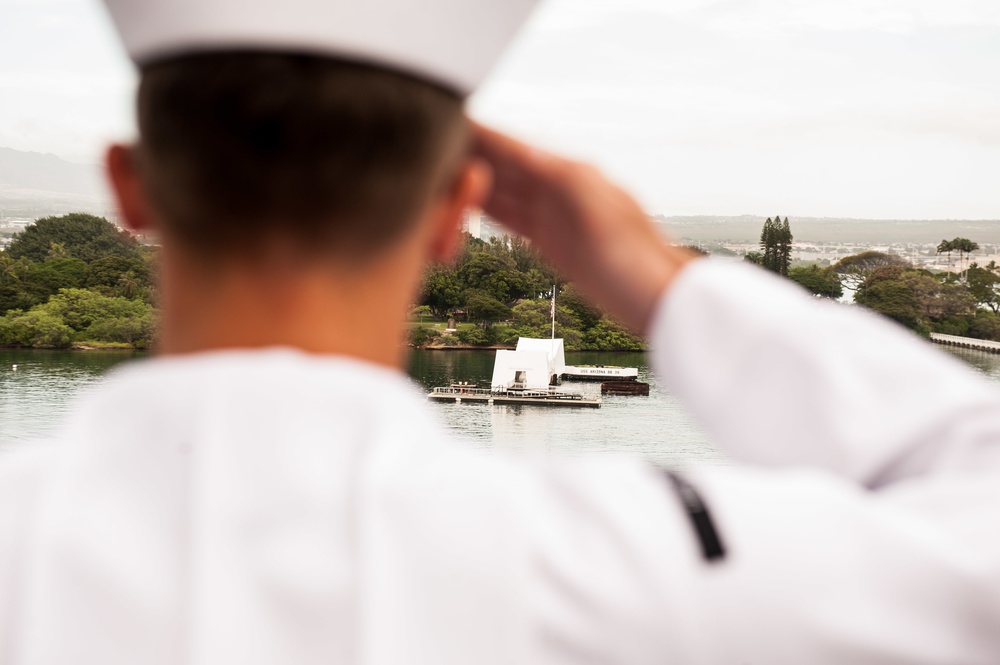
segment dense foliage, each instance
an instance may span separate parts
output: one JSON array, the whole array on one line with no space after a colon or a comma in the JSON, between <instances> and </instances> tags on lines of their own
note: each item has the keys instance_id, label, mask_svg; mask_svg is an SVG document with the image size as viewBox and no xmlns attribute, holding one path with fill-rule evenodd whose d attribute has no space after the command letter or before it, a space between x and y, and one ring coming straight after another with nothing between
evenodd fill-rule
<instances>
[{"instance_id":1,"label":"dense foliage","mask_svg":"<svg viewBox=\"0 0 1000 665\"><path fill-rule=\"evenodd\" d=\"M16 235L6 251L0 252L0 346L55 348L78 346L144 348L153 342L156 326L155 291L153 284L155 253L104 219L83 214L43 218ZM431 266L427 271L421 296L412 316L420 321L410 332L409 341L413 346L511 345L520 337L548 337L551 333L552 293L556 292L555 331L569 350L642 350L645 346L643 339L609 317L546 264L528 242L518 238L492 239L489 243L469 236L455 264ZM968 258L979 246L964 237L940 242L939 254L958 254L958 272L934 273L916 268L900 256L870 250L846 257L829 267L788 265L791 235L787 219L766 222L761 237L761 251L747 255L747 260L783 274L818 296L839 300L847 287L853 291L855 303L878 312L919 333L941 332L1000 341L1000 266L992 262L982 267ZM425 320L444 321L451 317L463 323L452 335L425 324Z\"/></svg>"},{"instance_id":2,"label":"dense foliage","mask_svg":"<svg viewBox=\"0 0 1000 665\"><path fill-rule=\"evenodd\" d=\"M917 268L901 257L877 252L866 252L861 254L844 258L831 268L854 290L854 302L882 314L923 335L936 332L1000 341L1000 267L992 261L984 267L972 262L960 273L945 272L937 274ZM977 249L976 243L965 242L963 253Z\"/></svg>"},{"instance_id":3,"label":"dense foliage","mask_svg":"<svg viewBox=\"0 0 1000 665\"><path fill-rule=\"evenodd\" d=\"M72 213L63 216L40 218L17 235L4 253L12 259L25 258L38 263L54 258L72 258L79 259L88 264L98 259L115 256L125 258L138 256L139 244L128 233L119 229L103 218L83 213Z\"/></svg>"},{"instance_id":4,"label":"dense foliage","mask_svg":"<svg viewBox=\"0 0 1000 665\"><path fill-rule=\"evenodd\" d=\"M463 250L453 265L434 265L427 271L419 305L438 320L446 320L451 316L474 323L475 327L459 329L454 335L435 335L423 325L410 332L410 343L416 346L426 345L445 346L459 344L479 346L511 345L520 337L548 338L552 332L551 294L556 290L555 335L563 339L568 350L640 350L646 347L642 339L611 319L556 273L525 240L518 238L494 238L487 242L467 235Z\"/></svg>"},{"instance_id":5,"label":"dense foliage","mask_svg":"<svg viewBox=\"0 0 1000 665\"><path fill-rule=\"evenodd\" d=\"M155 291L153 284L155 253L104 219L84 214L42 218L16 236L5 252L0 252L0 346L57 348L97 346L143 348L152 343L156 328ZM633 350L644 348L644 342L588 302L547 265L527 242L517 237L483 241L470 236L454 265L431 267L427 272L421 299L412 316L421 322L410 331L409 342L413 345L505 345L515 343L519 336L546 337L551 333L550 307L553 288L557 291L556 331L570 349ZM443 321L452 316L467 323L453 335L442 335L441 331L423 324L425 319Z\"/></svg>"},{"instance_id":6,"label":"dense foliage","mask_svg":"<svg viewBox=\"0 0 1000 665\"><path fill-rule=\"evenodd\" d=\"M815 295L833 299L840 299L843 295L843 288L839 275L830 267L822 268L816 265L790 267L788 274L788 278L805 288Z\"/></svg>"},{"instance_id":7,"label":"dense foliage","mask_svg":"<svg viewBox=\"0 0 1000 665\"><path fill-rule=\"evenodd\" d=\"M833 299L842 299L845 287L852 291L855 303L879 313L923 335L938 332L1000 341L1000 268L993 261L982 267L973 262L966 264L968 256L979 249L978 243L965 238L941 241L936 252L948 256L948 265L952 266L951 253L958 253L959 272L934 273L917 268L901 256L877 251L867 251L845 257L827 268L815 265L790 266L791 233L786 219L766 220L761 233L761 251L747 253L744 260L786 276L815 295Z\"/></svg>"},{"instance_id":8,"label":"dense foliage","mask_svg":"<svg viewBox=\"0 0 1000 665\"><path fill-rule=\"evenodd\" d=\"M105 219L84 214L42 218L16 235L6 250L0 253L0 346L64 348L74 345L117 346L142 348L151 343L155 329L154 290L152 286L154 254Z\"/></svg>"}]
</instances>

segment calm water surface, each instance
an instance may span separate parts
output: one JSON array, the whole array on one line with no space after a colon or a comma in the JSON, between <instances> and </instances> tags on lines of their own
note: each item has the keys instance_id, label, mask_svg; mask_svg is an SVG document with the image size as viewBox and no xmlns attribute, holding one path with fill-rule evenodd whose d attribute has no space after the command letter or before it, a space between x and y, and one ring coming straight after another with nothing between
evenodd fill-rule
<instances>
[{"instance_id":1,"label":"calm water surface","mask_svg":"<svg viewBox=\"0 0 1000 665\"><path fill-rule=\"evenodd\" d=\"M712 465L727 462L676 399L662 391L651 372L645 353L567 353L567 363L638 366L640 380L651 383L650 397L605 397L601 409L577 409L437 403L429 404L449 427L460 433L474 445L503 449L573 454L583 452L627 452L662 466L691 460ZM118 364L142 358L145 354L86 352L0 350L0 448L23 443L52 431L76 394ZM412 355L409 374L425 389L455 381L488 382L492 376L493 352L483 351L416 351ZM1000 380L1000 356L975 351L948 349L990 377ZM563 387L599 395L599 383L565 383Z\"/></svg>"},{"instance_id":2,"label":"calm water surface","mask_svg":"<svg viewBox=\"0 0 1000 665\"><path fill-rule=\"evenodd\" d=\"M725 459L711 444L706 434L693 420L676 399L662 391L650 370L648 356L640 353L581 353L567 352L566 361L569 365L592 364L619 365L639 368L639 380L650 382L650 397L606 396L600 409L571 409L501 405L440 403L433 405L448 425L469 439L482 445L506 449L564 453L616 451L637 455L663 466L691 459L711 463L720 463ZM410 373L424 388L447 385L453 381L490 382L492 375L494 353L481 351L422 351L413 354ZM600 396L600 382L564 382L562 388Z\"/></svg>"},{"instance_id":3,"label":"calm water surface","mask_svg":"<svg viewBox=\"0 0 1000 665\"><path fill-rule=\"evenodd\" d=\"M10 442L38 437L52 431L68 407L73 396L84 387L94 382L116 365L144 355L139 353L90 351L86 352L0 349L0 446Z\"/></svg>"}]
</instances>

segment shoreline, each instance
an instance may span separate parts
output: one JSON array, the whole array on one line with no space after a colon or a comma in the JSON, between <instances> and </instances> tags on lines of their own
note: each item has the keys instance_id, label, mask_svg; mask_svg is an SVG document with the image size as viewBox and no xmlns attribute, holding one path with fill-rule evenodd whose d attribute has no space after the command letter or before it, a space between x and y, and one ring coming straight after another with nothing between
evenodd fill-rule
<instances>
[{"instance_id":1,"label":"shoreline","mask_svg":"<svg viewBox=\"0 0 1000 665\"><path fill-rule=\"evenodd\" d=\"M412 350L439 351L486 351L509 350L515 350L516 346L512 345L476 346L472 345L434 346L419 346L405 345ZM576 349L574 350L566 350L565 353L638 353L646 354L648 349L637 350L621 349L612 350L598 349Z\"/></svg>"},{"instance_id":2,"label":"shoreline","mask_svg":"<svg viewBox=\"0 0 1000 665\"><path fill-rule=\"evenodd\" d=\"M147 353L151 350L147 348L142 348L115 346L95 346L84 344L74 344L68 347L36 347L14 346L6 346L0 345L0 350L23 351L37 351L60 352L74 351L85 352L114 352Z\"/></svg>"},{"instance_id":3,"label":"shoreline","mask_svg":"<svg viewBox=\"0 0 1000 665\"><path fill-rule=\"evenodd\" d=\"M150 353L153 349L116 346L97 346L79 343L67 347L44 347L0 346L0 350L27 351L49 351L102 352ZM474 346L476 345L430 346L421 346L403 345L410 350L435 351L482 351L515 350L515 345ZM631 353L647 353L648 349L637 350L619 349L615 350L597 349L578 349L574 350L567 350L566 353L614 353L618 354Z\"/></svg>"}]
</instances>

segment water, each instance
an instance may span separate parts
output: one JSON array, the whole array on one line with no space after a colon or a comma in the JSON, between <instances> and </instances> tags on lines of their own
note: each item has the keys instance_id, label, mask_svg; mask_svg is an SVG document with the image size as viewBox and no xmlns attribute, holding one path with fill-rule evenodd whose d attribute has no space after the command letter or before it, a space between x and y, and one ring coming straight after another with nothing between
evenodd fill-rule
<instances>
[{"instance_id":1,"label":"water","mask_svg":"<svg viewBox=\"0 0 1000 665\"><path fill-rule=\"evenodd\" d=\"M475 404L430 403L448 427L460 433L474 445L509 450L543 451L558 454L625 452L662 466L689 461L712 464L727 463L725 458L675 398L661 390L644 353L567 353L567 364L594 364L638 366L640 380L650 383L650 397L605 397L601 409L574 409ZM0 447L26 441L53 431L74 395L83 387L94 382L114 366L144 355L118 352L76 352L0 350ZM487 351L416 351L411 356L410 374L422 387L429 388L457 381L490 381L494 354ZM1000 380L1000 355L948 347L949 351L996 380ZM589 394L599 394L599 383L567 383L563 386Z\"/></svg>"},{"instance_id":2,"label":"water","mask_svg":"<svg viewBox=\"0 0 1000 665\"><path fill-rule=\"evenodd\" d=\"M84 387L94 382L114 366L143 354L116 351L112 352L85 352L0 349L0 446L10 442L38 437L52 431L66 411L73 396Z\"/></svg>"},{"instance_id":3,"label":"water","mask_svg":"<svg viewBox=\"0 0 1000 665\"><path fill-rule=\"evenodd\" d=\"M953 355L958 357L968 363L987 376L996 380L1000 381L1000 355L972 349L966 349L955 347L938 347L945 349Z\"/></svg>"},{"instance_id":4,"label":"water","mask_svg":"<svg viewBox=\"0 0 1000 665\"><path fill-rule=\"evenodd\" d=\"M559 454L616 451L639 456L661 466L687 460L720 463L725 459L709 442L707 437L676 400L661 390L648 365L648 358L642 353L567 353L567 364L594 364L638 366L640 380L651 383L650 397L605 397L601 409L578 409L438 403L429 403L447 424L475 445L510 450L544 451ZM66 410L74 394L115 366L144 355L113 352L55 352L0 349L0 447L51 433ZM491 351L414 351L411 358L410 373L415 381L427 389L457 381L490 381L494 355ZM599 395L600 383L565 383L564 388Z\"/></svg>"},{"instance_id":5,"label":"water","mask_svg":"<svg viewBox=\"0 0 1000 665\"><path fill-rule=\"evenodd\" d=\"M568 353L565 360L568 365L597 364L638 367L640 381L650 382L650 396L606 396L600 409L580 409L502 405L441 403L433 405L447 424L474 443L507 450L543 451L559 454L602 452L624 452L663 466L687 461L722 463L726 459L710 442L707 436L675 398L661 390L658 381L651 371L648 357L641 353ZM494 353L481 351L419 351L412 355L410 373L424 388L446 385L454 381L489 382L492 376ZM600 394L600 382L564 382L562 388L596 396Z\"/></svg>"}]
</instances>

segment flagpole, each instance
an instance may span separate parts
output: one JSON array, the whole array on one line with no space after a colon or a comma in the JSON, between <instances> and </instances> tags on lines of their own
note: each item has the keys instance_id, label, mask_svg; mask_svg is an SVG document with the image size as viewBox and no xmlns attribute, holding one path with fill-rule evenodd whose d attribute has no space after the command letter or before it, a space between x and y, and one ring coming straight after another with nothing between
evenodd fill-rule
<instances>
[{"instance_id":1,"label":"flagpole","mask_svg":"<svg viewBox=\"0 0 1000 665\"><path fill-rule=\"evenodd\" d=\"M556 286L554 283L552 293L551 313L552 325L552 338L554 341L555 335L555 308Z\"/></svg>"}]
</instances>

